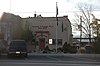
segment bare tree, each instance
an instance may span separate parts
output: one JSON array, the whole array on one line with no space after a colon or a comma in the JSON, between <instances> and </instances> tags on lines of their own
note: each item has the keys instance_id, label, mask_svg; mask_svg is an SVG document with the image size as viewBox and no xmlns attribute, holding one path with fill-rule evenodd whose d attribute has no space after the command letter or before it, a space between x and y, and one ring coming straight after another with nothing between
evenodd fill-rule
<instances>
[{"instance_id":1,"label":"bare tree","mask_svg":"<svg viewBox=\"0 0 100 66\"><path fill-rule=\"evenodd\" d=\"M74 21L76 22L74 25L74 27L77 28L75 29L80 31L80 35L84 35L87 39L88 37L91 44L91 28L90 23L91 25L90 18L92 10L92 5L84 3L81 3L77 5L79 6L77 7L79 11L76 13L75 12L75 17L76 17ZM82 36L79 37L82 38Z\"/></svg>"}]
</instances>

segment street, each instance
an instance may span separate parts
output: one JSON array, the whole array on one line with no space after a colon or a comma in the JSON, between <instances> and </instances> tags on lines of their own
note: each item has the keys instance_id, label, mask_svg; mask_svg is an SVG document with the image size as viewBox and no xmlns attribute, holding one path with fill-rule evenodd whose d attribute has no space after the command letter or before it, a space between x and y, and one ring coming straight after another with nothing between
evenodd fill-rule
<instances>
[{"instance_id":1,"label":"street","mask_svg":"<svg viewBox=\"0 0 100 66\"><path fill-rule=\"evenodd\" d=\"M19 57L15 58L7 58L7 56L6 55L2 55L0 59L0 66L81 66L79 65L84 66L100 66L100 55L98 54L38 54L30 53L32 54L28 54L28 58L23 58Z\"/></svg>"}]
</instances>

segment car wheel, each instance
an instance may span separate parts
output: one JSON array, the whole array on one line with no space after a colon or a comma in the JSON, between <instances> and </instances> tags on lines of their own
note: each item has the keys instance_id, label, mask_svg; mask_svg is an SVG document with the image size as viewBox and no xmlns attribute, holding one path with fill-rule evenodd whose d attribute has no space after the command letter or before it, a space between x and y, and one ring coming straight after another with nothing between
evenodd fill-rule
<instances>
[{"instance_id":1,"label":"car wheel","mask_svg":"<svg viewBox=\"0 0 100 66\"><path fill-rule=\"evenodd\" d=\"M26 59L28 56L26 53L25 55Z\"/></svg>"},{"instance_id":2,"label":"car wheel","mask_svg":"<svg viewBox=\"0 0 100 66\"><path fill-rule=\"evenodd\" d=\"M10 58L11 58L10 54L7 54L7 57Z\"/></svg>"}]
</instances>

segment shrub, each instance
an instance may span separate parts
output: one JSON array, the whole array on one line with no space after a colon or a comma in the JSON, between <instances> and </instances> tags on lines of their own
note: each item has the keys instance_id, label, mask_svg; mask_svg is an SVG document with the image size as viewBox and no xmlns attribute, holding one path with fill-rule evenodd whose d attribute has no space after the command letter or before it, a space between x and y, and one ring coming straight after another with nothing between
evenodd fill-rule
<instances>
[{"instance_id":1,"label":"shrub","mask_svg":"<svg viewBox=\"0 0 100 66\"><path fill-rule=\"evenodd\" d=\"M62 52L63 51L61 47L57 48L58 53L59 52Z\"/></svg>"},{"instance_id":2,"label":"shrub","mask_svg":"<svg viewBox=\"0 0 100 66\"><path fill-rule=\"evenodd\" d=\"M46 46L43 52L44 53L50 53L50 50L48 46Z\"/></svg>"},{"instance_id":3,"label":"shrub","mask_svg":"<svg viewBox=\"0 0 100 66\"><path fill-rule=\"evenodd\" d=\"M80 53L85 53L85 48L83 47L82 46L79 50Z\"/></svg>"},{"instance_id":4,"label":"shrub","mask_svg":"<svg viewBox=\"0 0 100 66\"><path fill-rule=\"evenodd\" d=\"M93 52L96 54L100 54L100 35L94 44L93 47Z\"/></svg>"},{"instance_id":5,"label":"shrub","mask_svg":"<svg viewBox=\"0 0 100 66\"><path fill-rule=\"evenodd\" d=\"M77 49L69 44L68 45L66 41L62 48L63 52L66 53L76 53L77 51Z\"/></svg>"}]
</instances>

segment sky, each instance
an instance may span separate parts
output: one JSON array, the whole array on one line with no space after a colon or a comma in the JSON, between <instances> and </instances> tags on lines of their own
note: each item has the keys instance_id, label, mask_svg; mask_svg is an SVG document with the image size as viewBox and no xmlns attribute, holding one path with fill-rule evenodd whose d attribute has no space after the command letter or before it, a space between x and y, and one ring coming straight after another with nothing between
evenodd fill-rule
<instances>
[{"instance_id":1,"label":"sky","mask_svg":"<svg viewBox=\"0 0 100 66\"><path fill-rule=\"evenodd\" d=\"M78 11L77 10L77 9L76 7L78 3L86 3L94 5L94 11L97 11L93 14L96 15L97 18L100 18L100 0L0 0L0 13L3 12L8 12L12 13L16 15L18 15L22 17L30 17L28 16L33 17L36 12L37 15L41 15L40 14L44 17L55 17L56 15L56 1L58 4L57 3L58 7L58 14L59 12L58 16L61 16L68 15L69 20L70 18L71 23L74 18L74 12Z\"/></svg>"}]
</instances>

